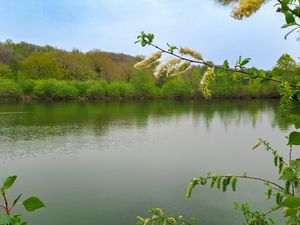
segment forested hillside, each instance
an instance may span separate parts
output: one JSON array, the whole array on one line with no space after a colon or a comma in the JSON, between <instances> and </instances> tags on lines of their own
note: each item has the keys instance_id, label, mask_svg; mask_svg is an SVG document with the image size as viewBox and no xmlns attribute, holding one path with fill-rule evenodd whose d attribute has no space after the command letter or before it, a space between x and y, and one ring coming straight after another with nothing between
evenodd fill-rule
<instances>
[{"instance_id":1,"label":"forested hillside","mask_svg":"<svg viewBox=\"0 0 300 225\"><path fill-rule=\"evenodd\" d=\"M200 98L199 85L203 72L207 69L204 67L192 66L188 71L178 76L162 76L157 79L153 75L155 71L152 67L139 71L135 70L133 65L142 58L127 55L93 50L83 53L76 49L69 51L62 50L48 45L44 46L40 46L24 42L15 43L10 40L0 43L0 96L2 100L41 99L68 99L79 98L83 99L112 98L118 98L122 97L133 98ZM219 98L262 97L278 97L278 93L276 87L272 84L262 85L260 80L251 81L237 73L233 73L229 76L225 76L219 70L217 78L213 83L214 96ZM282 80L287 80L295 83L299 82L300 72L300 66L293 58L284 53L277 62L272 71L267 71Z\"/></svg>"}]
</instances>

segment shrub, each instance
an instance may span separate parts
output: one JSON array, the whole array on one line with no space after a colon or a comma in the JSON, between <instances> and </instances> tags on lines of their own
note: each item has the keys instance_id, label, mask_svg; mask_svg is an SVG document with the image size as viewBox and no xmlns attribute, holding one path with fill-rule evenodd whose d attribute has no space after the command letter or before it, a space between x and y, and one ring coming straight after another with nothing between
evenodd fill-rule
<instances>
[{"instance_id":1,"label":"shrub","mask_svg":"<svg viewBox=\"0 0 300 225\"><path fill-rule=\"evenodd\" d=\"M56 81L55 84L55 89L54 96L56 97L63 98L74 97L78 95L78 91L76 87L72 82L68 81Z\"/></svg>"},{"instance_id":2,"label":"shrub","mask_svg":"<svg viewBox=\"0 0 300 225\"><path fill-rule=\"evenodd\" d=\"M119 83L114 83L106 85L106 95L110 97L118 97L120 96Z\"/></svg>"},{"instance_id":3,"label":"shrub","mask_svg":"<svg viewBox=\"0 0 300 225\"><path fill-rule=\"evenodd\" d=\"M87 82L79 81L71 81L71 84L75 87L77 91L77 95L80 96L86 96L86 92L88 87Z\"/></svg>"},{"instance_id":4,"label":"shrub","mask_svg":"<svg viewBox=\"0 0 300 225\"><path fill-rule=\"evenodd\" d=\"M21 87L15 82L12 80L0 78L0 84L1 82L0 89L0 98L21 98L23 94Z\"/></svg>"},{"instance_id":5,"label":"shrub","mask_svg":"<svg viewBox=\"0 0 300 225\"><path fill-rule=\"evenodd\" d=\"M106 93L105 86L106 83L102 81L87 81L86 84L87 88L86 91L85 96L92 98L100 97L104 97Z\"/></svg>"},{"instance_id":6,"label":"shrub","mask_svg":"<svg viewBox=\"0 0 300 225\"><path fill-rule=\"evenodd\" d=\"M146 97L154 97L156 94L156 90L155 81L152 75L151 71L147 70L139 70L135 75L132 81L132 85L134 86L135 90L137 96Z\"/></svg>"},{"instance_id":7,"label":"shrub","mask_svg":"<svg viewBox=\"0 0 300 225\"><path fill-rule=\"evenodd\" d=\"M118 96L125 97L131 97L135 96L135 90L134 86L130 83L120 82L116 82L111 84L110 84L106 86L106 92L107 96L112 97L120 97Z\"/></svg>"},{"instance_id":8,"label":"shrub","mask_svg":"<svg viewBox=\"0 0 300 225\"><path fill-rule=\"evenodd\" d=\"M53 98L55 96L56 80L52 79L48 79L50 80L40 80L36 81L36 85L34 86L33 93L34 96L44 98Z\"/></svg>"},{"instance_id":9,"label":"shrub","mask_svg":"<svg viewBox=\"0 0 300 225\"><path fill-rule=\"evenodd\" d=\"M125 97L131 97L135 96L135 91L134 86L130 83L118 83L119 91L120 96Z\"/></svg>"},{"instance_id":10,"label":"shrub","mask_svg":"<svg viewBox=\"0 0 300 225\"><path fill-rule=\"evenodd\" d=\"M191 86L181 77L183 76L178 76L171 79L164 84L162 88L162 94L167 97L188 97L193 95L193 90Z\"/></svg>"},{"instance_id":11,"label":"shrub","mask_svg":"<svg viewBox=\"0 0 300 225\"><path fill-rule=\"evenodd\" d=\"M36 83L32 80L28 80L22 79L17 81L19 86L20 86L23 91L24 95L29 96L33 95L33 91L35 84Z\"/></svg>"},{"instance_id":12,"label":"shrub","mask_svg":"<svg viewBox=\"0 0 300 225\"><path fill-rule=\"evenodd\" d=\"M61 81L53 79L49 79L47 80L40 80L36 81L36 84L33 89L33 95L37 97L44 98L63 98L74 97L78 95L78 91L76 87L72 82L68 81Z\"/></svg>"}]
</instances>

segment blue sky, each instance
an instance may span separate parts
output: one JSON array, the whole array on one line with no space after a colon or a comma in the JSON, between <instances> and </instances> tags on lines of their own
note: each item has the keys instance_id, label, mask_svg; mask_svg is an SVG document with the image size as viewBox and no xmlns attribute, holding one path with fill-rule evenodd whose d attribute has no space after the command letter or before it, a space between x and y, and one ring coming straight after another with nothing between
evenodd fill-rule
<instances>
[{"instance_id":1,"label":"blue sky","mask_svg":"<svg viewBox=\"0 0 300 225\"><path fill-rule=\"evenodd\" d=\"M300 43L295 40L295 35L290 36L289 40L284 40L285 31L279 28L284 22L282 15L275 12L272 1L267 4L251 18L240 21L235 20L230 17L231 8L217 5L211 0L86 0L0 0L1 5L0 10L0 40L12 39L17 42L22 40L33 43L43 45L49 44L60 48L69 50L75 47L83 51L94 49L100 49L106 51L120 52L135 55L147 55L155 50L148 48L142 48L133 44L140 31L155 33L157 44L165 45L166 42L180 46L196 49L207 59L220 64L225 58L232 62L240 55L253 58L252 64L262 68L271 68L279 56L284 53L289 53L299 61Z\"/></svg>"}]
</instances>

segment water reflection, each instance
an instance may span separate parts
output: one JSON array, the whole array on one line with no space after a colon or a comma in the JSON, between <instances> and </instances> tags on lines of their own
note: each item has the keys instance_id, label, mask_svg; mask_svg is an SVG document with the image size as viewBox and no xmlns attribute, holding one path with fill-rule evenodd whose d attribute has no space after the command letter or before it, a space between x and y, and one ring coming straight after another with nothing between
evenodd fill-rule
<instances>
[{"instance_id":1,"label":"water reflection","mask_svg":"<svg viewBox=\"0 0 300 225\"><path fill-rule=\"evenodd\" d=\"M132 101L118 102L81 102L14 104L0 105L0 153L2 157L13 157L25 155L32 155L63 151L64 155L70 152L75 151L75 149L67 148L68 140L76 141L79 149L99 150L102 142L108 141L105 140L100 141L103 136L112 130L134 128L139 130L140 132L149 126L149 121L153 121L156 126L162 125L174 120L178 122L191 117L193 122L193 126L197 127L205 123L206 129L210 128L212 121L218 119L222 125L226 128L232 123L238 126L242 124L249 124L250 120L253 127L265 117L272 118L272 127L288 128L289 123L281 119L277 112L278 106L278 101L274 100L230 100L208 101L146 101L136 102ZM90 137L97 137L98 141L96 146L91 143ZM126 138L130 141L130 135Z\"/></svg>"}]
</instances>

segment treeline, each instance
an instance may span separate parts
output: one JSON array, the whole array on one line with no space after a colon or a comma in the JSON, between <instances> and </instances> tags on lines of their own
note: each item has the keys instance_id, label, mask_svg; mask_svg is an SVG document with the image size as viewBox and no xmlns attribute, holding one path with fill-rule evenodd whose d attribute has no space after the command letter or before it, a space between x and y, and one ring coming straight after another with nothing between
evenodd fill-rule
<instances>
[{"instance_id":1,"label":"treeline","mask_svg":"<svg viewBox=\"0 0 300 225\"><path fill-rule=\"evenodd\" d=\"M153 67L139 71L135 70L132 66L142 57L133 57L128 55L105 52L98 50L94 50L84 53L76 49L70 51L66 51L49 46L39 46L24 42L14 43L10 39L0 44L0 98L6 100L17 99L67 99L78 98L87 99L112 98L200 98L199 84L206 69L205 67L193 67L183 74L172 77L162 77L155 79L153 75ZM240 74L236 73L227 74L217 73L217 78L212 84L212 90L214 90L214 96L219 98L260 97L278 97L278 92L277 88L274 84L262 85L260 80L250 81ZM286 54L279 58L277 63L270 73L273 73L273 77L278 78L296 83L300 81L300 67L298 63L288 55Z\"/></svg>"}]
</instances>

